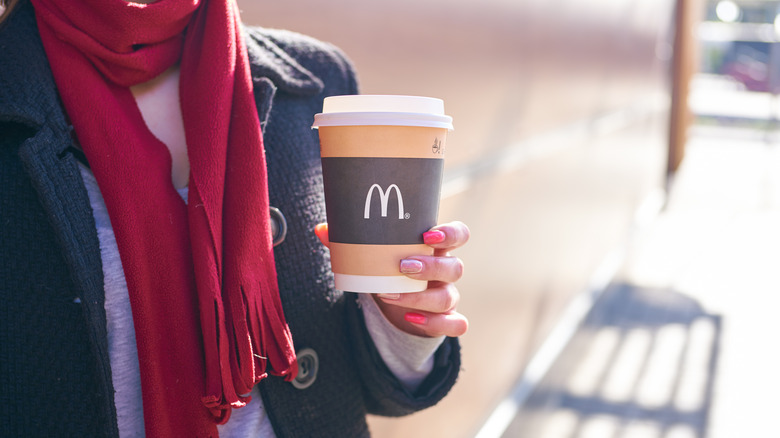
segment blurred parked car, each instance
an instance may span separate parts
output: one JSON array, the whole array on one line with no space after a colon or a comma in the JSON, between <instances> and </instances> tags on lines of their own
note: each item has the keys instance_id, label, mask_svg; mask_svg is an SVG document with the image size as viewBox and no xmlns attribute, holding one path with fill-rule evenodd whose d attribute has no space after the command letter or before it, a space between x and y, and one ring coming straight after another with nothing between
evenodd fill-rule
<instances>
[{"instance_id":1,"label":"blurred parked car","mask_svg":"<svg viewBox=\"0 0 780 438\"><path fill-rule=\"evenodd\" d=\"M757 42L735 41L731 49L727 54L723 65L721 73L734 79L744 85L747 90L753 91L766 92L770 91L770 83L769 79L770 65L770 55L769 57L770 44L763 42Z\"/></svg>"}]
</instances>

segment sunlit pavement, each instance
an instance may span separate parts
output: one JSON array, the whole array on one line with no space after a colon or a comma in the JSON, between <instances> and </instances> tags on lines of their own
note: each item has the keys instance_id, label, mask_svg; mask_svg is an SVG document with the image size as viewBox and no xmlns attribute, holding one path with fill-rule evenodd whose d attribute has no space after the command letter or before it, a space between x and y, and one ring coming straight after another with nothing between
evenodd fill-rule
<instances>
[{"instance_id":1,"label":"sunlit pavement","mask_svg":"<svg viewBox=\"0 0 780 438\"><path fill-rule=\"evenodd\" d=\"M775 346L780 327L778 308L780 288L780 137L763 130L698 125L692 129L686 157L670 188L667 203L654 220L636 233L629 245L622 269L603 293L571 341L504 433L503 437L566 438L720 438L777 436L776 400L780 390L780 353ZM699 85L691 99L697 111L710 110L708 115L744 114L758 109L746 106L769 96L742 93ZM708 101L718 105L696 107Z\"/></svg>"}]
</instances>

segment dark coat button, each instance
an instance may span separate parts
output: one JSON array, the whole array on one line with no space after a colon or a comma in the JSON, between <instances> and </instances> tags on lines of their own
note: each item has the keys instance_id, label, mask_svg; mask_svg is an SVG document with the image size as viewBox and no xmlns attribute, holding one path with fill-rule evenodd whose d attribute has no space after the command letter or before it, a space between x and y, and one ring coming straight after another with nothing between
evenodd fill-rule
<instances>
[{"instance_id":1,"label":"dark coat button","mask_svg":"<svg viewBox=\"0 0 780 438\"><path fill-rule=\"evenodd\" d=\"M271 220L272 236L273 246L277 246L283 242L286 236L287 232L287 223L285 217L279 209L274 207L270 207L270 216Z\"/></svg>"},{"instance_id":2,"label":"dark coat button","mask_svg":"<svg viewBox=\"0 0 780 438\"><path fill-rule=\"evenodd\" d=\"M294 387L298 389L306 389L314 383L317 377L319 366L319 361L317 353L312 348L305 348L296 353L298 364L298 373L295 379L291 382Z\"/></svg>"}]
</instances>

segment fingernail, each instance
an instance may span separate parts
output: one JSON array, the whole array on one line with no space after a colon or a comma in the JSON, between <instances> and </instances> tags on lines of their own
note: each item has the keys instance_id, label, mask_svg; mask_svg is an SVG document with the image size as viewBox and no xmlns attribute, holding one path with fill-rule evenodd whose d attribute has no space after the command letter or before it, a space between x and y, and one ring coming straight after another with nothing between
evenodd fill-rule
<instances>
[{"instance_id":1,"label":"fingernail","mask_svg":"<svg viewBox=\"0 0 780 438\"><path fill-rule=\"evenodd\" d=\"M423 233L424 243L429 245L434 244L442 243L446 237L445 233L439 230L434 230Z\"/></svg>"},{"instance_id":2,"label":"fingernail","mask_svg":"<svg viewBox=\"0 0 780 438\"><path fill-rule=\"evenodd\" d=\"M422 325L427 323L427 317L421 314L417 313L409 312L404 315L404 319L409 322L411 323L418 324Z\"/></svg>"},{"instance_id":3,"label":"fingernail","mask_svg":"<svg viewBox=\"0 0 780 438\"><path fill-rule=\"evenodd\" d=\"M393 300L397 300L400 298L400 294L396 293L381 293L376 295L379 296L377 297L384 299Z\"/></svg>"},{"instance_id":4,"label":"fingernail","mask_svg":"<svg viewBox=\"0 0 780 438\"><path fill-rule=\"evenodd\" d=\"M406 274L411 274L420 273L423 269L423 264L421 261L412 259L403 259L400 263L400 272Z\"/></svg>"}]
</instances>

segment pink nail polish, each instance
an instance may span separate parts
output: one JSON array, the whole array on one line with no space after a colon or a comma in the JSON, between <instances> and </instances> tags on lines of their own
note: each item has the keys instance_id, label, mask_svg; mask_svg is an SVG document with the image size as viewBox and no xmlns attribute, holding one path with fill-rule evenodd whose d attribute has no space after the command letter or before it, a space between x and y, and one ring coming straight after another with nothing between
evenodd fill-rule
<instances>
[{"instance_id":1,"label":"pink nail polish","mask_svg":"<svg viewBox=\"0 0 780 438\"><path fill-rule=\"evenodd\" d=\"M434 230L423 233L424 244L429 245L441 243L446 239L445 233L439 230Z\"/></svg>"},{"instance_id":2,"label":"pink nail polish","mask_svg":"<svg viewBox=\"0 0 780 438\"><path fill-rule=\"evenodd\" d=\"M404 319L410 323L422 325L427 323L427 317L421 314L417 313L409 312L404 315Z\"/></svg>"},{"instance_id":3,"label":"pink nail polish","mask_svg":"<svg viewBox=\"0 0 780 438\"><path fill-rule=\"evenodd\" d=\"M423 265L421 261L412 259L404 259L400 261L400 272L406 274L414 274L422 272L423 268Z\"/></svg>"}]
</instances>

